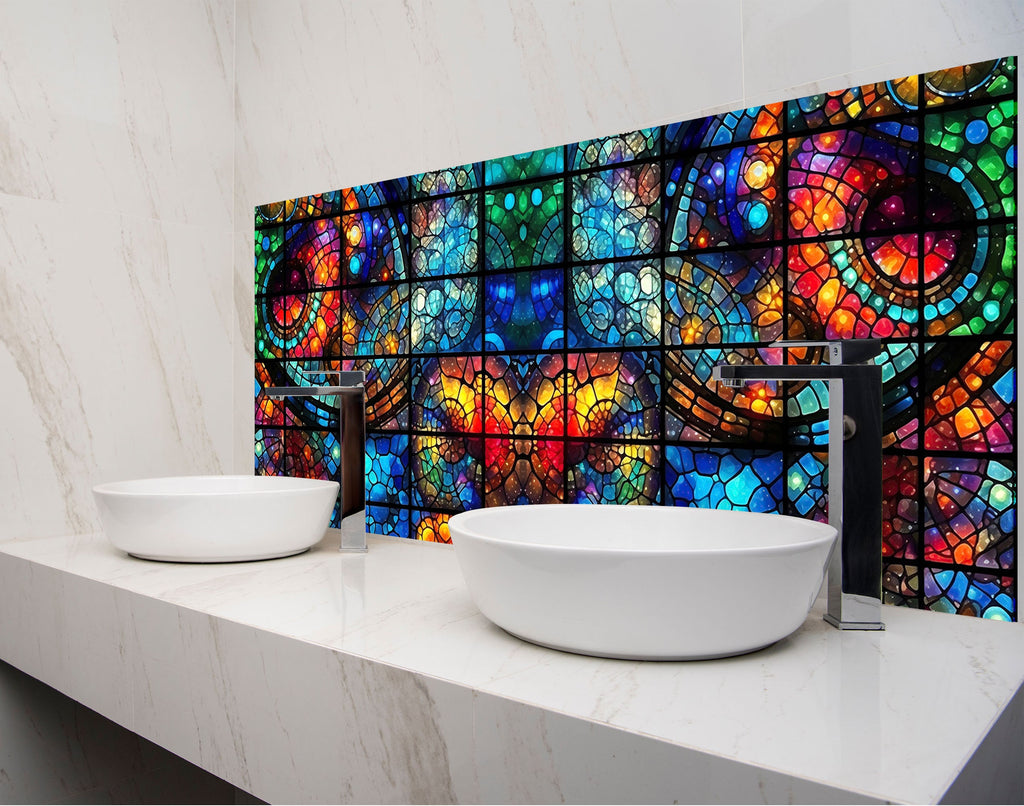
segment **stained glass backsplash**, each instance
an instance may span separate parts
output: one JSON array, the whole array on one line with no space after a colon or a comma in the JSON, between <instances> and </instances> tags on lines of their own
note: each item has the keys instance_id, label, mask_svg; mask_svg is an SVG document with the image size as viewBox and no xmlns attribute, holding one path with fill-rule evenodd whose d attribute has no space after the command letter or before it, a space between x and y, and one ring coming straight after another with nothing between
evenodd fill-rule
<instances>
[{"instance_id":1,"label":"stained glass backsplash","mask_svg":"<svg viewBox=\"0 0 1024 806\"><path fill-rule=\"evenodd\" d=\"M329 400L271 401L262 388L301 382L301 366L363 370L367 378L366 492L370 532L446 542L449 515L468 508L541 502L647 504L742 509L826 519L827 391L817 382L726 388L711 380L711 367L722 361L778 362L774 339L880 338L884 345L883 589L886 602L1016 621L1016 58L1009 57L259 206L255 222L255 472L329 478L338 470L337 415Z\"/></svg>"}]
</instances>

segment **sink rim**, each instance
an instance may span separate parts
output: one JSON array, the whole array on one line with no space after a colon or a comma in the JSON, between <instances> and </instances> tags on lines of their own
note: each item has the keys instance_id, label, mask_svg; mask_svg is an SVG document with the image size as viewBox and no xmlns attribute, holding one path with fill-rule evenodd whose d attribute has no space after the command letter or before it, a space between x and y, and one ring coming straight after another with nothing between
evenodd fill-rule
<instances>
[{"instance_id":1,"label":"sink rim","mask_svg":"<svg viewBox=\"0 0 1024 806\"><path fill-rule=\"evenodd\" d=\"M559 511L568 506L576 506L620 512L625 516L635 505L601 504L538 504L534 505L508 505L470 510L453 515L448 523L450 529L452 522L470 538L487 542L500 546L515 546L517 550L555 551L641 555L709 555L757 553L764 554L803 551L815 546L832 543L838 535L837 530L829 524L795 516L772 513L758 513L739 510L728 510L731 518L740 518L752 521L762 521L768 517L774 522L780 519L799 526L798 539L777 543L755 543L739 546L703 545L697 546L684 544L655 546L647 546L625 543L621 545L585 545L561 542L566 537L566 533L552 534L556 542L539 542L534 540L485 534L472 526L474 521L493 518L499 510L529 510L541 516L544 511ZM720 513L724 511L692 507L676 507L664 505L644 505L656 509L678 509ZM650 535L639 535L628 539L641 541Z\"/></svg>"},{"instance_id":2,"label":"sink rim","mask_svg":"<svg viewBox=\"0 0 1024 806\"><path fill-rule=\"evenodd\" d=\"M331 486L338 487L338 483L332 480L310 479L299 477L232 474L202 474L139 478L99 483L92 488L94 494L133 497L147 496L166 497L243 495L247 494L272 495L290 494L303 490L325 489ZM203 482L214 486L222 483L221 488L170 489L146 488L155 485L176 482ZM222 482L251 483L251 488L231 487Z\"/></svg>"}]
</instances>

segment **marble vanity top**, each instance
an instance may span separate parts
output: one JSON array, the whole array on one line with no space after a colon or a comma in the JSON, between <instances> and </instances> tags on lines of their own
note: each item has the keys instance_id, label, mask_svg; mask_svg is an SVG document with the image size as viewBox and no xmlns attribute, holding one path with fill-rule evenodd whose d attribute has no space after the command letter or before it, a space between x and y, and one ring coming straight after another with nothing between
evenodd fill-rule
<instances>
[{"instance_id":1,"label":"marble vanity top","mask_svg":"<svg viewBox=\"0 0 1024 806\"><path fill-rule=\"evenodd\" d=\"M268 801L589 801L870 801L937 802L945 796L969 799L975 776L1021 785L1024 627L887 606L885 633L840 632L824 624L819 607L797 633L765 650L737 658L695 662L638 662L582 657L526 644L490 624L472 605L451 546L370 536L367 555L342 555L324 543L303 555L266 562L202 565L154 563L126 557L99 535L10 542L0 546L0 657L105 715ZM679 619L700 618L700 611L677 614Z\"/></svg>"}]
</instances>

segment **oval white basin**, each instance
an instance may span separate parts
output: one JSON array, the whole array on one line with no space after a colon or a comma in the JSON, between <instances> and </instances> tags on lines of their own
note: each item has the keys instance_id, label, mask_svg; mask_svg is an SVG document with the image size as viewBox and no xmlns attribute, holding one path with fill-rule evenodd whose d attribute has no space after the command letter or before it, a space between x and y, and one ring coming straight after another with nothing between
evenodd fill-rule
<instances>
[{"instance_id":1,"label":"oval white basin","mask_svg":"<svg viewBox=\"0 0 1024 806\"><path fill-rule=\"evenodd\" d=\"M676 507L555 504L487 508L456 514L449 522L453 545L470 592L482 614L509 633L537 644L586 655L647 660L707 659L751 652L780 640L802 625L819 590L837 532L831 526L789 516Z\"/></svg>"},{"instance_id":2,"label":"oval white basin","mask_svg":"<svg viewBox=\"0 0 1024 806\"><path fill-rule=\"evenodd\" d=\"M226 562L277 558L299 553L320 541L329 523L340 485L333 481L263 476L194 476L135 480L101 484L92 489L106 536L118 548L142 559L185 562Z\"/></svg>"}]
</instances>

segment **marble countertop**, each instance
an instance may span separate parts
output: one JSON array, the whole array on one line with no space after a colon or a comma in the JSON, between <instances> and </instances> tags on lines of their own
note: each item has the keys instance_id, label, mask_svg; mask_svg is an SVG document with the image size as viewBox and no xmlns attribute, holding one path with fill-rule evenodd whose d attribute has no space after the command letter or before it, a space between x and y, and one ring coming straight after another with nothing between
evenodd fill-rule
<instances>
[{"instance_id":1,"label":"marble countertop","mask_svg":"<svg viewBox=\"0 0 1024 806\"><path fill-rule=\"evenodd\" d=\"M283 688L298 688L291 696L311 696L317 685L353 687L351 664L358 662L362 682L378 671L391 688L367 688L368 701L398 724L377 728L380 752L391 757L402 722L414 733L417 710L387 699L412 679L428 701L430 742L443 744L443 759L418 748L409 763L429 789L394 793L398 800L595 800L595 792L616 800L751 800L867 800L938 802L967 768L984 763L977 749L1002 716L999 746L1009 743L1014 766L1021 767L1020 713L1024 695L1024 627L887 606L885 633L841 632L826 625L816 610L797 633L765 650L737 658L695 662L636 662L582 657L524 643L493 626L474 608L450 546L371 536L367 555L341 554L324 544L303 555L266 562L208 565L164 564L133 559L112 548L100 534L0 544L0 657L266 800L388 799L387 783L327 782L318 790L275 789L277 777L252 770L266 742L270 724L297 742L307 716L292 724ZM260 702L239 708L244 713L269 707L260 726L225 710L226 740L203 734L201 663L210 664L211 696L221 703ZM158 722L175 708L192 711L172 727ZM442 787L433 790L433 765L448 765ZM249 671L232 671L232 641ZM340 682L321 667L341 662ZM339 712L364 707L346 700ZM295 778L313 787L308 770ZM176 654L194 659L179 669ZM1001 765L983 775L1008 775Z\"/></svg>"}]
</instances>

